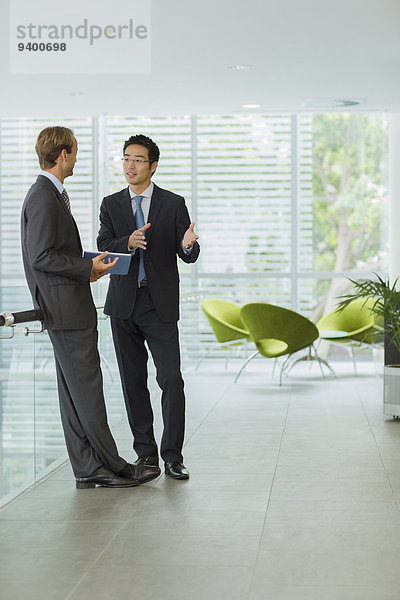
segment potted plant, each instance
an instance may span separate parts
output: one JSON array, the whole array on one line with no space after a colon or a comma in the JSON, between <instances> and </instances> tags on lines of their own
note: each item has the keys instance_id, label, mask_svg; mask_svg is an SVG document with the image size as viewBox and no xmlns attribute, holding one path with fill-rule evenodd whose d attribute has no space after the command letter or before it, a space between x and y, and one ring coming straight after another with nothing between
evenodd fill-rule
<instances>
[{"instance_id":1,"label":"potted plant","mask_svg":"<svg viewBox=\"0 0 400 600\"><path fill-rule=\"evenodd\" d=\"M376 315L382 324L385 340L384 390L384 414L399 418L400 414L400 292L396 288L398 280L397 278L391 286L389 279L383 279L375 273L376 279L363 280L359 281L349 279L353 286L353 292L339 297L342 299L338 306L338 311L342 310L354 300L364 300L372 313Z\"/></svg>"}]
</instances>

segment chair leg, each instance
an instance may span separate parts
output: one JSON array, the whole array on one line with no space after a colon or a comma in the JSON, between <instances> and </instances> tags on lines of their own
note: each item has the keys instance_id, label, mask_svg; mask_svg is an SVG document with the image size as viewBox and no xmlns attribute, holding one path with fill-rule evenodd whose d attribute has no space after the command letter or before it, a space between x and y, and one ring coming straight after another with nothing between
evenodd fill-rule
<instances>
[{"instance_id":1,"label":"chair leg","mask_svg":"<svg viewBox=\"0 0 400 600\"><path fill-rule=\"evenodd\" d=\"M274 360L272 373L272 377L274 377L274 374L278 359L279 358L275 358Z\"/></svg>"},{"instance_id":2,"label":"chair leg","mask_svg":"<svg viewBox=\"0 0 400 600\"><path fill-rule=\"evenodd\" d=\"M313 350L314 348L315 357L319 364L323 378L325 378L324 373L323 375L322 364L323 364L328 368L334 377L336 377L336 374L334 370L326 359L321 358L318 354L316 346L312 343Z\"/></svg>"},{"instance_id":3,"label":"chair leg","mask_svg":"<svg viewBox=\"0 0 400 600\"><path fill-rule=\"evenodd\" d=\"M284 361L281 367L280 374L280 378L279 385L282 386L282 380L283 374L286 368L286 367L291 355L288 355L286 359ZM291 365L289 371L292 367L292 365Z\"/></svg>"},{"instance_id":4,"label":"chair leg","mask_svg":"<svg viewBox=\"0 0 400 600\"><path fill-rule=\"evenodd\" d=\"M357 376L357 372L355 356L353 343L351 339L350 341L350 344L351 352L353 363L354 375Z\"/></svg>"},{"instance_id":5,"label":"chair leg","mask_svg":"<svg viewBox=\"0 0 400 600\"><path fill-rule=\"evenodd\" d=\"M315 360L315 359L311 354L311 346L309 346L308 349L308 354L299 358L295 359L291 362L290 362L292 358L298 351L295 352L289 355L285 361L285 363L286 376L288 376L290 372L297 363L307 361L305 362L310 362ZM289 364L286 365L286 363L291 363Z\"/></svg>"},{"instance_id":6,"label":"chair leg","mask_svg":"<svg viewBox=\"0 0 400 600\"><path fill-rule=\"evenodd\" d=\"M226 358L225 361L225 371L228 367L229 361L233 354L235 348L231 347L229 353Z\"/></svg>"},{"instance_id":7,"label":"chair leg","mask_svg":"<svg viewBox=\"0 0 400 600\"><path fill-rule=\"evenodd\" d=\"M323 363L330 371L335 378L336 375L333 369L326 360L319 357L316 347L313 343L309 347L308 355L299 358L295 360L288 365L285 365L293 355L289 355L289 356L284 363L287 376L292 369L298 362L309 361L314 361L318 362L321 372L322 377L325 378L325 375L322 368ZM315 355L314 357L311 353L311 347L314 351Z\"/></svg>"},{"instance_id":8,"label":"chair leg","mask_svg":"<svg viewBox=\"0 0 400 600\"><path fill-rule=\"evenodd\" d=\"M251 355L248 359L247 358L237 374L235 378L234 383L236 383L246 366L250 363L252 359L256 357L259 353L257 350L256 352Z\"/></svg>"},{"instance_id":9,"label":"chair leg","mask_svg":"<svg viewBox=\"0 0 400 600\"><path fill-rule=\"evenodd\" d=\"M103 354L99 353L99 357L100 355L102 369L104 370L104 367L108 370L110 378L112 383L114 383L114 378L111 370L110 365L108 361L104 356Z\"/></svg>"},{"instance_id":10,"label":"chair leg","mask_svg":"<svg viewBox=\"0 0 400 600\"><path fill-rule=\"evenodd\" d=\"M194 370L196 372L198 369L200 365L203 361L206 358L210 355L213 349L212 347L210 348L209 348L207 352L201 357Z\"/></svg>"}]
</instances>

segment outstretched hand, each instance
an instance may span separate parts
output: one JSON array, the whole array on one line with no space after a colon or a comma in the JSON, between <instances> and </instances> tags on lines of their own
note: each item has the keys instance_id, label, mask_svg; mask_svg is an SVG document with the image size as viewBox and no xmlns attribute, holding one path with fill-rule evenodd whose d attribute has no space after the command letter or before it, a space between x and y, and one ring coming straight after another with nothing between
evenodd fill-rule
<instances>
[{"instance_id":1,"label":"outstretched hand","mask_svg":"<svg viewBox=\"0 0 400 600\"><path fill-rule=\"evenodd\" d=\"M128 240L128 248L133 249L140 248L144 250L146 249L147 242L145 240L145 232L152 224L148 223L142 227L138 229L133 231Z\"/></svg>"},{"instance_id":2,"label":"outstretched hand","mask_svg":"<svg viewBox=\"0 0 400 600\"><path fill-rule=\"evenodd\" d=\"M199 236L194 233L194 228L195 224L193 221L185 233L183 238L182 241L182 247L185 249L191 249L194 244L199 237Z\"/></svg>"}]
</instances>

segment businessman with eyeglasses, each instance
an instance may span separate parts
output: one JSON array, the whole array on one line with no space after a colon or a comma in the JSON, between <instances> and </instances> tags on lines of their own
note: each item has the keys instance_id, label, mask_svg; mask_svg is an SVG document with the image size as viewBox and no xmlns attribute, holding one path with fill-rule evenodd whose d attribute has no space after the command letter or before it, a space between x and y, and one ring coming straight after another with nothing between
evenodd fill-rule
<instances>
[{"instance_id":1,"label":"businessman with eyeglasses","mask_svg":"<svg viewBox=\"0 0 400 600\"><path fill-rule=\"evenodd\" d=\"M165 473L175 479L189 479L189 473L184 465L182 452L185 424L185 406L184 385L180 368L180 354L177 323L179 316L179 283L177 256L187 263L194 263L199 256L200 248L183 198L154 184L151 179L157 168L160 154L158 146L147 136L140 134L131 137L124 143L122 160L124 173L128 187L103 199L100 212L100 228L97 241L99 250L133 254L128 276L111 274L104 312L110 316L115 349L119 367L126 407L138 459L134 464L138 466L158 466L158 448L153 429L153 414L147 382L147 358L146 341L152 355L156 369L156 379L162 391L162 411L164 426L160 447L160 454L165 464Z\"/></svg>"}]
</instances>

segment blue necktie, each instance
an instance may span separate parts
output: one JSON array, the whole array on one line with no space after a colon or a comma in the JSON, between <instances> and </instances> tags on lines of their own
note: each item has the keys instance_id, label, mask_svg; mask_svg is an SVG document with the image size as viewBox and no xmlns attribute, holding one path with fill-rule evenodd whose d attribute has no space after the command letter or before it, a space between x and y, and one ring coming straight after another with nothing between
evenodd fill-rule
<instances>
[{"instance_id":1,"label":"blue necktie","mask_svg":"<svg viewBox=\"0 0 400 600\"><path fill-rule=\"evenodd\" d=\"M135 220L137 229L139 229L145 225L143 212L142 211L141 204L143 196L134 196L133 200L135 201L136 205ZM138 277L138 281L140 282L144 279L146 275L145 273L144 264L143 249L139 249L140 253L140 257Z\"/></svg>"}]
</instances>

